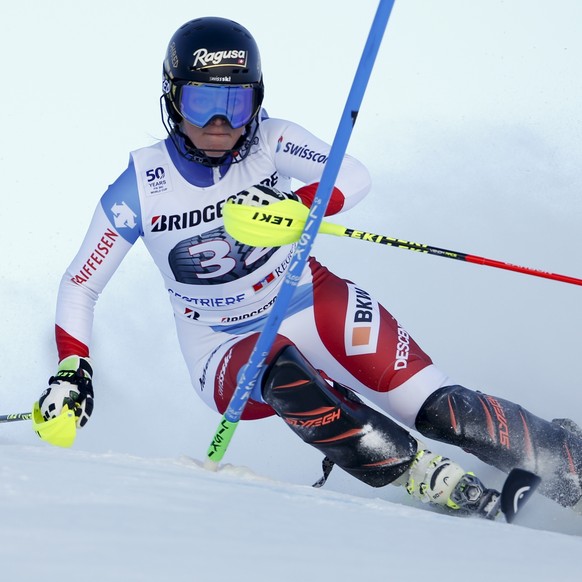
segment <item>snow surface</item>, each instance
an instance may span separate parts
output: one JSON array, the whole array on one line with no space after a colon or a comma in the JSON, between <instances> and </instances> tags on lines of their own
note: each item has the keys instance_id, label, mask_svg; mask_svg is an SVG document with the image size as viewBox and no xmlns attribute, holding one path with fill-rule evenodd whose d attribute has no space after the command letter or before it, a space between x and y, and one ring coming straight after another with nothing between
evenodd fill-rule
<instances>
[{"instance_id":1,"label":"snow surface","mask_svg":"<svg viewBox=\"0 0 582 582\"><path fill-rule=\"evenodd\" d=\"M158 273L138 243L105 291L97 308L94 342L96 411L71 450L56 449L40 442L25 422L0 425L0 580L173 581L254 580L453 579L526 581L582 581L582 518L536 494L517 525L448 517L412 502L400 488L371 489L335 469L323 491L309 487L319 476L321 455L302 443L276 419L240 425L218 474L200 468L219 419L195 398L177 346L169 304ZM4 210L0 239L3 266L0 270L0 414L28 410L55 369L53 314L58 281L81 241L98 198L126 165L128 152L163 137L158 108L162 57L174 29L195 16L214 14L236 19L251 29L262 48L269 114L295 120L331 142L377 5L376 1L275 3L225 0L214 6L177 0L171 3L55 0L22 1L1 4L0 56L3 73L0 156ZM343 225L582 278L581 116L582 4L575 0L471 0L397 0L348 150L368 164L376 186L365 202L336 220ZM314 254L338 273L373 291L442 368L462 384L517 401L545 418L568 416L582 424L579 348L582 338L580 287L355 241L320 236ZM496 487L504 476L460 450L430 442Z\"/></svg>"}]
</instances>

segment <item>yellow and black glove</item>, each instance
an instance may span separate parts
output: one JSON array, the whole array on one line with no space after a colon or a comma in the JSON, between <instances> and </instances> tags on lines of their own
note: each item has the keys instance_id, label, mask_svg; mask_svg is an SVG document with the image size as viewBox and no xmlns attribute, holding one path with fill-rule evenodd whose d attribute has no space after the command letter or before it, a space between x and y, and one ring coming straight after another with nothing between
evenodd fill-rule
<instances>
[{"instance_id":1,"label":"yellow and black glove","mask_svg":"<svg viewBox=\"0 0 582 582\"><path fill-rule=\"evenodd\" d=\"M72 445L76 434L76 428L82 428L88 421L94 407L94 396L92 382L93 370L89 359L77 356L70 356L60 361L57 374L49 379L49 385L33 408L33 426L38 435L44 440L54 445L67 447Z\"/></svg>"}]
</instances>

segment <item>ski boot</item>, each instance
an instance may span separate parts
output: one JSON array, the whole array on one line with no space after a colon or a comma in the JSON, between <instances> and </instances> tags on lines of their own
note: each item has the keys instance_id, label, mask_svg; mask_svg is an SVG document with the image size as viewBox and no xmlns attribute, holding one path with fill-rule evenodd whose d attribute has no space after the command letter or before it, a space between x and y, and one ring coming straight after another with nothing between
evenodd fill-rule
<instances>
[{"instance_id":1,"label":"ski boot","mask_svg":"<svg viewBox=\"0 0 582 582\"><path fill-rule=\"evenodd\" d=\"M474 515L488 519L495 519L500 510L501 495L497 490L485 488L482 482L473 473L466 473L461 478L451 493L447 506L462 513Z\"/></svg>"},{"instance_id":2,"label":"ski boot","mask_svg":"<svg viewBox=\"0 0 582 582\"><path fill-rule=\"evenodd\" d=\"M404 484L407 491L411 496L425 503L430 503L456 515L472 515L487 519L495 519L500 511L500 493L493 489L486 488L483 484L474 474L464 471L458 464L443 456L434 454L429 450L420 448L407 473L400 478L398 484Z\"/></svg>"}]
</instances>

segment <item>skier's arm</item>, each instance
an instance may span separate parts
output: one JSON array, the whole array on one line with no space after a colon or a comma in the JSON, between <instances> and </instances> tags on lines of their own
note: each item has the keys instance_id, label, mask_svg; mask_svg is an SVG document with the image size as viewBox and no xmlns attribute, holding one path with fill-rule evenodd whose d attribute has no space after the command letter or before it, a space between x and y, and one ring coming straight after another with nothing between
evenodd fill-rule
<instances>
[{"instance_id":1,"label":"skier's arm","mask_svg":"<svg viewBox=\"0 0 582 582\"><path fill-rule=\"evenodd\" d=\"M330 145L316 137L297 124L277 119L270 119L263 122L267 127L268 140L271 145L275 164L280 174L296 179L304 183L296 192L305 205L310 206L313 200L331 149ZM360 162L351 156L346 154L343 159L325 215L331 215L352 208L366 196L371 187L371 179L367 168Z\"/></svg>"},{"instance_id":2,"label":"skier's arm","mask_svg":"<svg viewBox=\"0 0 582 582\"><path fill-rule=\"evenodd\" d=\"M93 321L94 308L100 294L132 245L121 237L115 227L111 225L101 206L97 206L85 238L77 254L62 277L58 293L55 327L56 339L59 361L71 355L88 357Z\"/></svg>"},{"instance_id":3,"label":"skier's arm","mask_svg":"<svg viewBox=\"0 0 582 582\"><path fill-rule=\"evenodd\" d=\"M58 294L55 326L59 365L57 374L49 379L49 386L42 394L35 408L45 421L59 417L65 405L75 413L77 426L82 427L88 421L93 409L92 364L90 358L90 343L93 324L94 307L100 294L141 232L141 220L135 173L131 162L127 169L105 193L95 211L84 240L77 254L62 277ZM52 444L59 444L44 435L39 432L40 436Z\"/></svg>"},{"instance_id":4,"label":"skier's arm","mask_svg":"<svg viewBox=\"0 0 582 582\"><path fill-rule=\"evenodd\" d=\"M56 316L56 337L59 361L71 355L88 357L93 321L94 308L100 294L140 234L141 226L139 218L140 212L133 166L131 163L126 171L106 191L96 209L84 240L77 254L63 275L58 294Z\"/></svg>"}]
</instances>

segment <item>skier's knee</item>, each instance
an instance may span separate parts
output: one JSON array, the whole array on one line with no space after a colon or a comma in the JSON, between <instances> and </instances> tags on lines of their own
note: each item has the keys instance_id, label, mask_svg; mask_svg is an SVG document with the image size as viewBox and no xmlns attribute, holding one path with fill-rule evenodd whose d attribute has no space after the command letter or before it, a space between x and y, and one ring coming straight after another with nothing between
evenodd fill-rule
<instances>
[{"instance_id":1,"label":"skier's knee","mask_svg":"<svg viewBox=\"0 0 582 582\"><path fill-rule=\"evenodd\" d=\"M404 428L365 404L352 392L339 384L326 381L302 355L295 346L286 346L272 361L263 378L263 398L302 440L318 449L351 475L374 487L384 486L394 481L408 469L417 451L417 442Z\"/></svg>"}]
</instances>

